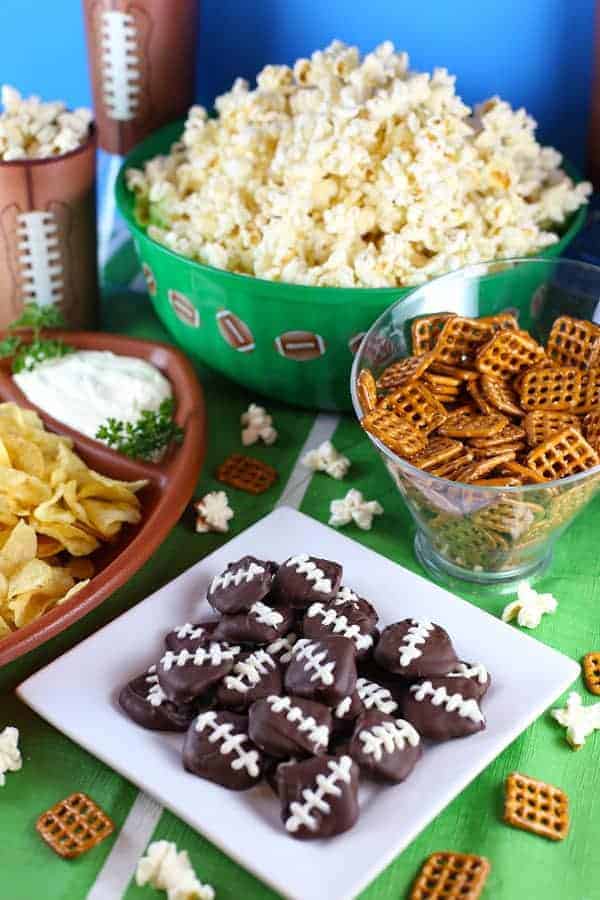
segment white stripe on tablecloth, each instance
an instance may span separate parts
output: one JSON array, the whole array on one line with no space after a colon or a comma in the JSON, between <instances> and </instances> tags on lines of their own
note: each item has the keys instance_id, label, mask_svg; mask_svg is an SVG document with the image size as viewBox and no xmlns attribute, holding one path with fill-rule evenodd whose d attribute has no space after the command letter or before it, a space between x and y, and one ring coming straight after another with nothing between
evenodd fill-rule
<instances>
[{"instance_id":1,"label":"white stripe on tablecloth","mask_svg":"<svg viewBox=\"0 0 600 900\"><path fill-rule=\"evenodd\" d=\"M163 809L158 803L141 791L131 808L123 826L93 886L87 896L87 900L115 900L123 896L135 871L139 859L150 840L161 816ZM322 442L331 438L341 418L335 414L318 414L301 450L299 456L276 506L286 505L296 508L300 506L313 474L302 465L301 460L305 453L315 448Z\"/></svg>"},{"instance_id":2,"label":"white stripe on tablecloth","mask_svg":"<svg viewBox=\"0 0 600 900\"><path fill-rule=\"evenodd\" d=\"M87 900L117 900L123 896L134 873L139 859L145 850L163 811L162 806L143 792L139 792L133 804L112 849L99 873L95 883L87 895Z\"/></svg>"}]
</instances>

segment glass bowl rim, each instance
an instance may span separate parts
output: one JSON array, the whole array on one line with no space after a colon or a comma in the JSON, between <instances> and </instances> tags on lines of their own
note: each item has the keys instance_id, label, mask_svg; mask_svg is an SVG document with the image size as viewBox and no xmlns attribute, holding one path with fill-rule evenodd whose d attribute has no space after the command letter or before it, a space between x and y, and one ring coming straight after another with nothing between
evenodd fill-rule
<instances>
[{"instance_id":1,"label":"glass bowl rim","mask_svg":"<svg viewBox=\"0 0 600 900\"><path fill-rule=\"evenodd\" d=\"M353 407L356 418L360 424L362 413L356 388L356 382L362 355L362 347L377 330L382 320L393 312L395 308L407 302L419 291L446 281L464 279L467 273L488 266L508 264L558 266L589 270L598 274L600 298L600 266L583 261L559 257L552 259L541 257L511 257L473 263L431 279L424 284L414 287L409 293L392 304L378 316L366 333L353 361L350 377L350 388ZM484 492L492 497L504 492L519 493L536 491L573 484L584 480L594 474L600 474L600 464L589 469L560 479L516 486L485 486L459 482L433 475L413 465L395 453L382 442L367 431L363 431L381 453L401 469L406 469L411 476L427 477L434 485L466 489L476 492ZM490 271L486 277L492 277L495 273Z\"/></svg>"}]
</instances>

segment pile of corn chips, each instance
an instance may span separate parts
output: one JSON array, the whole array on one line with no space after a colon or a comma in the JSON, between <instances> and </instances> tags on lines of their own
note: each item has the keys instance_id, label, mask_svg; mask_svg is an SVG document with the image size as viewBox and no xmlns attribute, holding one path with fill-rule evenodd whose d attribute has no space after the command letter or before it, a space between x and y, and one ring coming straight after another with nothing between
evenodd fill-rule
<instances>
[{"instance_id":1,"label":"pile of corn chips","mask_svg":"<svg viewBox=\"0 0 600 900\"><path fill-rule=\"evenodd\" d=\"M93 563L87 557L104 542L114 539L124 523L138 523L141 518L140 502L135 495L145 485L146 481L124 482L106 477L88 468L72 449L71 439L46 432L38 414L4 402L0 407L0 638L31 622L84 587L94 573Z\"/></svg>"}]
</instances>

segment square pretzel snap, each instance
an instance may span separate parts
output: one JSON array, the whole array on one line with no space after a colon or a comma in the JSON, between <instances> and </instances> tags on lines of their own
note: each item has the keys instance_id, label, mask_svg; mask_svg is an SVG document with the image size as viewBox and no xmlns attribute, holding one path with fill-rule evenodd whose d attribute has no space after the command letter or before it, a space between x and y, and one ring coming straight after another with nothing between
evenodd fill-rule
<instances>
[{"instance_id":1,"label":"square pretzel snap","mask_svg":"<svg viewBox=\"0 0 600 900\"><path fill-rule=\"evenodd\" d=\"M517 772L513 772L507 776L505 787L505 797L504 820L509 825L555 841L563 840L567 836L569 828L569 805L568 796L559 788Z\"/></svg>"},{"instance_id":2,"label":"square pretzel snap","mask_svg":"<svg viewBox=\"0 0 600 900\"><path fill-rule=\"evenodd\" d=\"M582 663L583 675L585 684L588 691L596 696L600 695L600 652L589 652L583 658Z\"/></svg>"},{"instance_id":3,"label":"square pretzel snap","mask_svg":"<svg viewBox=\"0 0 600 900\"><path fill-rule=\"evenodd\" d=\"M424 863L412 887L408 900L478 900L490 872L490 862L484 857L470 854L439 852L431 855Z\"/></svg>"},{"instance_id":4,"label":"square pretzel snap","mask_svg":"<svg viewBox=\"0 0 600 900\"><path fill-rule=\"evenodd\" d=\"M240 454L232 454L217 468L216 475L217 479L223 483L255 495L261 494L270 488L278 478L277 470L258 459Z\"/></svg>"},{"instance_id":5,"label":"square pretzel snap","mask_svg":"<svg viewBox=\"0 0 600 900\"><path fill-rule=\"evenodd\" d=\"M71 795L40 815L36 823L36 829L42 838L55 853L64 858L75 858L87 852L113 832L114 828L113 822L96 803L84 793L79 792Z\"/></svg>"}]
</instances>

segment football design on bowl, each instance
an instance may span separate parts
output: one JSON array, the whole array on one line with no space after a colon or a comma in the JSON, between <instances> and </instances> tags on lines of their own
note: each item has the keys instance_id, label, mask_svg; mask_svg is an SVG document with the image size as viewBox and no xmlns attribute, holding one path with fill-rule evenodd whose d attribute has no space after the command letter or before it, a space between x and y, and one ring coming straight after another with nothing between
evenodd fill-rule
<instances>
[{"instance_id":1,"label":"football design on bowl","mask_svg":"<svg viewBox=\"0 0 600 900\"><path fill-rule=\"evenodd\" d=\"M157 292L157 283L154 274L152 270L148 264L144 262L142 265L142 270L149 294L152 296L155 296Z\"/></svg>"},{"instance_id":2,"label":"football design on bowl","mask_svg":"<svg viewBox=\"0 0 600 900\"><path fill-rule=\"evenodd\" d=\"M167 293L169 303L174 313L179 320L189 327L196 328L200 327L200 316L198 311L189 298L182 293L173 289L169 289Z\"/></svg>"},{"instance_id":3,"label":"football design on bowl","mask_svg":"<svg viewBox=\"0 0 600 900\"><path fill-rule=\"evenodd\" d=\"M299 331L287 331L275 339L275 347L278 353L283 357L291 360L300 361L307 361L319 358L325 354L326 348L326 342L320 335L309 331Z\"/></svg>"},{"instance_id":4,"label":"football design on bowl","mask_svg":"<svg viewBox=\"0 0 600 900\"><path fill-rule=\"evenodd\" d=\"M362 331L351 336L348 341L348 348L353 356L355 355L359 349L366 332Z\"/></svg>"},{"instance_id":5,"label":"football design on bowl","mask_svg":"<svg viewBox=\"0 0 600 900\"><path fill-rule=\"evenodd\" d=\"M235 350L241 352L252 352L255 348L255 343L253 335L248 326L241 319L228 309L223 309L218 311L216 316L217 326L221 335L227 344Z\"/></svg>"}]
</instances>

